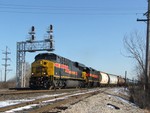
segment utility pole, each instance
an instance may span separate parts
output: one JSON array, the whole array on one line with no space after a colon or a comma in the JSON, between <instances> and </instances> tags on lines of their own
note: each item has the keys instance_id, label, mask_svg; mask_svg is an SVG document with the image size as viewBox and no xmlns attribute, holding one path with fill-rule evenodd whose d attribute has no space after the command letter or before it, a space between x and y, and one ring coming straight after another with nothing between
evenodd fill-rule
<instances>
[{"instance_id":1,"label":"utility pole","mask_svg":"<svg viewBox=\"0 0 150 113\"><path fill-rule=\"evenodd\" d=\"M1 83L2 81L2 70L0 68L1 79Z\"/></svg>"},{"instance_id":2,"label":"utility pole","mask_svg":"<svg viewBox=\"0 0 150 113\"><path fill-rule=\"evenodd\" d=\"M149 84L150 73L149 68L150 70L150 63L149 65L150 57L150 53L149 55L150 49L149 51L149 46L150 42L149 44L150 38L150 0L148 0L148 5L147 18L147 35L146 48L146 68L145 66L146 70L146 73L147 75L145 79L146 80L146 84L145 88L148 89L148 85L149 87L148 83Z\"/></svg>"},{"instance_id":3,"label":"utility pole","mask_svg":"<svg viewBox=\"0 0 150 113\"><path fill-rule=\"evenodd\" d=\"M127 71L125 71L125 82L126 84L127 75Z\"/></svg>"},{"instance_id":4,"label":"utility pole","mask_svg":"<svg viewBox=\"0 0 150 113\"><path fill-rule=\"evenodd\" d=\"M137 21L142 21L147 22L147 29L146 44L146 53L145 68L145 90L148 90L148 86L150 77L150 63L149 65L150 60L150 56L149 52L150 52L149 48L150 42L149 43L150 39L150 0L148 0L148 10L144 15L148 16L147 17L147 19L137 19Z\"/></svg>"},{"instance_id":5,"label":"utility pole","mask_svg":"<svg viewBox=\"0 0 150 113\"><path fill-rule=\"evenodd\" d=\"M5 61L5 64L1 64L5 67L5 73L4 82L8 81L7 80L7 72L11 70L6 67L10 66L10 64L8 64L8 60L10 60L10 58L8 58L8 54L10 54L10 52L8 52L8 47L6 45L6 51L2 53L5 55L5 58L2 59Z\"/></svg>"}]
</instances>

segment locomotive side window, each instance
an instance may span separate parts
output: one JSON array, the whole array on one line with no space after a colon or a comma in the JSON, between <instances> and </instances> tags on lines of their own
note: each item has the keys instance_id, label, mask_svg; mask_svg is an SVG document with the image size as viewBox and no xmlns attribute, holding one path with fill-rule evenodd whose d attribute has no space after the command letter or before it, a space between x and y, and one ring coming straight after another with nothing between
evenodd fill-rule
<instances>
[{"instance_id":1,"label":"locomotive side window","mask_svg":"<svg viewBox=\"0 0 150 113\"><path fill-rule=\"evenodd\" d=\"M50 60L56 61L57 60L57 56L53 54L49 55L48 54L48 58L45 59Z\"/></svg>"},{"instance_id":2,"label":"locomotive side window","mask_svg":"<svg viewBox=\"0 0 150 113\"><path fill-rule=\"evenodd\" d=\"M59 56L57 56L57 62L60 63L60 61L61 61Z\"/></svg>"}]
</instances>

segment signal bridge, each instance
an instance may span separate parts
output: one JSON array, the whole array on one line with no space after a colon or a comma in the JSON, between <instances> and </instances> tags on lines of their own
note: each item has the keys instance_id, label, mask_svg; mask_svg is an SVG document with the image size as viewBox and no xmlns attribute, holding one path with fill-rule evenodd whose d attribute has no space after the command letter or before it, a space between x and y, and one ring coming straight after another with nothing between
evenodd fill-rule
<instances>
[{"instance_id":1,"label":"signal bridge","mask_svg":"<svg viewBox=\"0 0 150 113\"><path fill-rule=\"evenodd\" d=\"M31 27L31 31L29 33L30 36L28 40L27 41L17 42L17 55L16 62L17 60L16 70L16 74L17 82L16 86L19 88L21 87L25 87L25 81L26 83L25 77L26 73L25 70L26 72L25 58L26 52L30 52L43 51L54 51L54 47L53 34L52 35L53 31L53 27L51 24L47 32L48 33L48 37L47 35L46 39L39 41L35 41L35 30L34 26Z\"/></svg>"}]
</instances>

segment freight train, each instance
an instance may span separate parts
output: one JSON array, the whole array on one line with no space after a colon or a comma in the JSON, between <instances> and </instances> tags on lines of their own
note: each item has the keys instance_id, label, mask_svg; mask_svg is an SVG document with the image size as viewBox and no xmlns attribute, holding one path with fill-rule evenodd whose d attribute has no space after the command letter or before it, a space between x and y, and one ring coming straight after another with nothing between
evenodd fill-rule
<instances>
[{"instance_id":1,"label":"freight train","mask_svg":"<svg viewBox=\"0 0 150 113\"><path fill-rule=\"evenodd\" d=\"M60 56L56 54L52 53L42 53L35 56L35 60L32 64L31 75L29 82L29 87L33 89L40 89L59 88L79 87L87 87L106 86L110 85L113 86L123 86L125 83L125 79L119 76L99 71L90 67L85 66L85 65L78 62L75 62L68 59Z\"/></svg>"}]
</instances>

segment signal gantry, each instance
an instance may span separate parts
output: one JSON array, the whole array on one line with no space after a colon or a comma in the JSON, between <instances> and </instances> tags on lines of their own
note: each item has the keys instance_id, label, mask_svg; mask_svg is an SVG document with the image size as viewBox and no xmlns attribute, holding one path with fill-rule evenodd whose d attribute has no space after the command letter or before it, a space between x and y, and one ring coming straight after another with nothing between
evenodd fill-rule
<instances>
[{"instance_id":1,"label":"signal gantry","mask_svg":"<svg viewBox=\"0 0 150 113\"><path fill-rule=\"evenodd\" d=\"M26 71L25 60L26 52L30 52L43 51L52 51L56 50L54 48L53 31L53 27L54 26L50 25L47 31L47 35L48 34L44 40L38 41L34 40L36 39L35 34L36 34L35 32L35 28L36 27L32 26L30 31L29 32L29 39L25 40L27 41L17 42L17 53L16 62L17 60L16 69L16 74L17 82L16 86L19 88L20 87L25 87L25 69Z\"/></svg>"}]
</instances>

